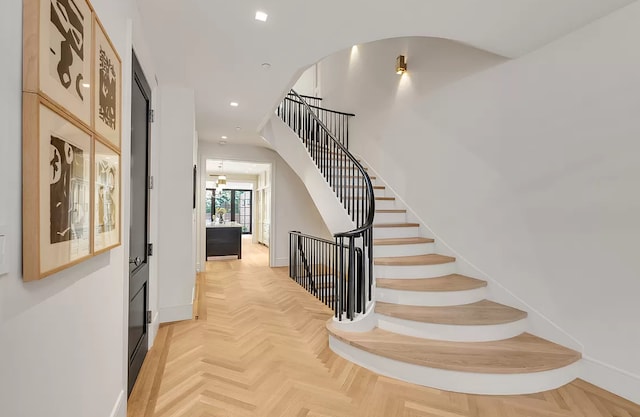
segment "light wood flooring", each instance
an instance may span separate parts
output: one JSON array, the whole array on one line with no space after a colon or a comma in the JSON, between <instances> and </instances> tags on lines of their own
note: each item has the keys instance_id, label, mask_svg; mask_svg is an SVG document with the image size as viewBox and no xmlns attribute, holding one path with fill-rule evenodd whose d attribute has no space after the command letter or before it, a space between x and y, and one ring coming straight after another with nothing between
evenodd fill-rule
<instances>
[{"instance_id":1,"label":"light wood flooring","mask_svg":"<svg viewBox=\"0 0 640 417\"><path fill-rule=\"evenodd\" d=\"M472 416L505 417L640 417L640 407L580 380L556 390L533 395L517 396L482 396L453 393L417 386L374 374L337 356L328 348L325 324L332 314L329 309L288 278L288 268L268 268L268 249L244 241L243 259L207 262L207 273L201 274L199 285L198 319L162 326L153 348L149 353L128 404L128 417L242 417L246 416L339 417L365 416L370 417L417 416L442 417Z\"/></svg>"}]
</instances>

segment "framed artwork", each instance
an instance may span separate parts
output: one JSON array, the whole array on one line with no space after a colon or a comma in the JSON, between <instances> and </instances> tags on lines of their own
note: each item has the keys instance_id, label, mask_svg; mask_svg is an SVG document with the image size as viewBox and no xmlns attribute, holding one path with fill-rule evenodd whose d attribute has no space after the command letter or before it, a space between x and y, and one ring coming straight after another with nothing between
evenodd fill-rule
<instances>
[{"instance_id":1,"label":"framed artwork","mask_svg":"<svg viewBox=\"0 0 640 417\"><path fill-rule=\"evenodd\" d=\"M24 59L23 90L27 92L39 93L62 108L88 126L91 122L91 74L93 35L93 11L87 0L23 0L24 30L23 43Z\"/></svg>"},{"instance_id":2,"label":"framed artwork","mask_svg":"<svg viewBox=\"0 0 640 417\"><path fill-rule=\"evenodd\" d=\"M95 32L94 41L94 81L93 85L94 93L94 107L93 111L94 119L93 124L95 131L117 149L120 149L121 115L121 85L122 81L121 74L121 63L120 58L105 32L103 27L96 17L94 24Z\"/></svg>"},{"instance_id":3,"label":"framed artwork","mask_svg":"<svg viewBox=\"0 0 640 417\"><path fill-rule=\"evenodd\" d=\"M122 71L120 58L88 0L23 0L23 280L28 281L39 280L121 244L121 170L120 162L122 95Z\"/></svg>"},{"instance_id":4,"label":"framed artwork","mask_svg":"<svg viewBox=\"0 0 640 417\"><path fill-rule=\"evenodd\" d=\"M94 147L94 254L114 248L120 244L120 156L113 150L96 139Z\"/></svg>"},{"instance_id":5,"label":"framed artwork","mask_svg":"<svg viewBox=\"0 0 640 417\"><path fill-rule=\"evenodd\" d=\"M90 132L80 124L70 118L57 106L36 94L24 94L23 99L23 219L23 257L24 281L37 280L80 262L91 256L91 224L93 212L91 202L92 148L93 140Z\"/></svg>"}]
</instances>

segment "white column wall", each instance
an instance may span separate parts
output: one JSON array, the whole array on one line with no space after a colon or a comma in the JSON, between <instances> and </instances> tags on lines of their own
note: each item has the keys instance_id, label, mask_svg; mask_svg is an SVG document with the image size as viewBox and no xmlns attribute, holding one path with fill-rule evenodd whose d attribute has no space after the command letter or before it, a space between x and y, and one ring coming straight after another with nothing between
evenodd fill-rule
<instances>
[{"instance_id":1,"label":"white column wall","mask_svg":"<svg viewBox=\"0 0 640 417\"><path fill-rule=\"evenodd\" d=\"M158 90L160 129L158 160L160 168L154 182L154 188L158 194L158 241L154 248L158 264L159 296L159 319L161 323L188 319L192 318L193 291L195 286L194 231L195 211L193 207L193 171L194 151L197 155L195 140L195 108L194 93L192 89L168 86L163 86Z\"/></svg>"}]
</instances>

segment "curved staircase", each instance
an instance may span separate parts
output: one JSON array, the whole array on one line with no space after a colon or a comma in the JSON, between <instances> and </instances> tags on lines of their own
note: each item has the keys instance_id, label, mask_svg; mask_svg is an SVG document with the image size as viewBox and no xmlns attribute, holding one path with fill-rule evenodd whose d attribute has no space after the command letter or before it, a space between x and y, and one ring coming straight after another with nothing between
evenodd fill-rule
<instances>
[{"instance_id":1,"label":"curved staircase","mask_svg":"<svg viewBox=\"0 0 640 417\"><path fill-rule=\"evenodd\" d=\"M487 282L458 274L454 257L436 254L434 239L421 236L419 223L407 222L407 212L375 177L376 211L374 222L374 275L376 279L374 294L375 306L368 321L369 327L350 331L350 323L338 323L332 320L327 324L332 350L355 363L381 374L430 387L466 393L506 395L538 392L556 388L577 378L580 353L528 333L527 312L487 300Z\"/></svg>"},{"instance_id":2,"label":"curved staircase","mask_svg":"<svg viewBox=\"0 0 640 417\"><path fill-rule=\"evenodd\" d=\"M292 91L279 108L273 121L271 142L281 154L291 156L295 165L306 171L305 183L316 204L324 204L335 196L336 210L352 218L354 230L347 232L332 229L336 242L290 231L290 276L334 310L336 316L327 323L330 349L349 360L380 374L414 383L441 389L466 393L499 395L533 393L560 387L578 377L581 353L528 333L527 312L489 300L487 282L460 274L454 257L436 253L436 242L424 233L425 228L408 218L407 208L402 206L385 184L348 151L348 118L349 114L308 106L303 97ZM310 171L324 177L312 184ZM342 118L326 123L319 117L338 117ZM295 160L293 150L296 146L302 147ZM333 134L328 126L343 126ZM332 220L326 210L322 210L325 221Z\"/></svg>"}]
</instances>

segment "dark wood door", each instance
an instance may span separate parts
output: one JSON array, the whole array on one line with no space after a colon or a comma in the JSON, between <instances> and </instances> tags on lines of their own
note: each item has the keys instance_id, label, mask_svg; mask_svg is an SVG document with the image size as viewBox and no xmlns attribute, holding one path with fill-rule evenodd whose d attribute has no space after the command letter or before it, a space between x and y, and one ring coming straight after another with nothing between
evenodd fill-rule
<instances>
[{"instance_id":1,"label":"dark wood door","mask_svg":"<svg viewBox=\"0 0 640 417\"><path fill-rule=\"evenodd\" d=\"M148 240L149 208L149 174L148 170L149 164L150 114L151 91L142 71L139 63L134 53L133 58L133 72L131 114L131 176L130 199L131 204L130 219L129 286L129 313L128 346L129 363L128 378L128 390L130 394L138 375L148 349L148 322L147 318L149 291Z\"/></svg>"}]
</instances>

